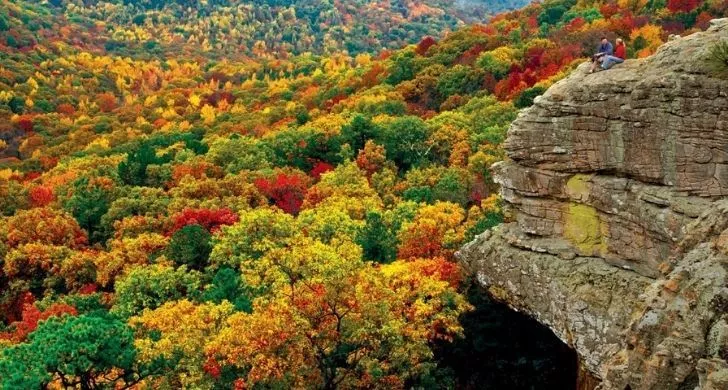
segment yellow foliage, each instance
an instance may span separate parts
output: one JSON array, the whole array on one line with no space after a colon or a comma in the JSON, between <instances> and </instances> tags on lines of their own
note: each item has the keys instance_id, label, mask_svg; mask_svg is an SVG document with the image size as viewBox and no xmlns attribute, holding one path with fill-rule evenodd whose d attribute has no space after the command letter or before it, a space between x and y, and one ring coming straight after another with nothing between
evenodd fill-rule
<instances>
[{"instance_id":1,"label":"yellow foliage","mask_svg":"<svg viewBox=\"0 0 728 390\"><path fill-rule=\"evenodd\" d=\"M663 44L662 37L662 28L659 26L648 24L640 28L632 31L629 38L633 41L639 37L642 37L647 43L646 47L638 52L638 57L641 58L647 57L655 52L659 46Z\"/></svg>"},{"instance_id":2,"label":"yellow foliage","mask_svg":"<svg viewBox=\"0 0 728 390\"><path fill-rule=\"evenodd\" d=\"M210 124L214 122L216 117L216 113L215 108L207 104L205 104L202 108L200 112L200 114L205 124Z\"/></svg>"},{"instance_id":3,"label":"yellow foliage","mask_svg":"<svg viewBox=\"0 0 728 390\"><path fill-rule=\"evenodd\" d=\"M141 361L149 363L158 358L173 358L176 353L181 353L182 358L175 371L176 380L185 388L195 388L206 387L203 383L209 380L203 369L204 357L204 347L218 333L229 316L234 313L233 305L226 301L218 305L209 303L197 304L184 299L176 302L167 302L157 309L150 311L146 311L141 315L129 319L129 324L140 329L141 337L136 337L135 344ZM153 332L158 332L159 337L150 337Z\"/></svg>"}]
</instances>

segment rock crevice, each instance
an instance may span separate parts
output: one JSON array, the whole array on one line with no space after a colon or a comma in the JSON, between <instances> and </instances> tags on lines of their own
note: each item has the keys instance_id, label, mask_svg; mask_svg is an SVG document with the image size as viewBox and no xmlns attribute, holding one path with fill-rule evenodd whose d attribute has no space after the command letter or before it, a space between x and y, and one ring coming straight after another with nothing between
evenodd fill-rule
<instances>
[{"instance_id":1,"label":"rock crevice","mask_svg":"<svg viewBox=\"0 0 728 390\"><path fill-rule=\"evenodd\" d=\"M601 389L728 389L728 149L728 81L711 76L704 61L712 44L728 38L728 20L716 20L710 30L668 42L651 58L629 61L609 71L588 75L586 63L567 78L554 85L512 123L505 146L509 159L493 167L507 207L510 222L477 237L459 252L460 261L494 297L536 318L577 351L586 369L601 381Z\"/></svg>"}]
</instances>

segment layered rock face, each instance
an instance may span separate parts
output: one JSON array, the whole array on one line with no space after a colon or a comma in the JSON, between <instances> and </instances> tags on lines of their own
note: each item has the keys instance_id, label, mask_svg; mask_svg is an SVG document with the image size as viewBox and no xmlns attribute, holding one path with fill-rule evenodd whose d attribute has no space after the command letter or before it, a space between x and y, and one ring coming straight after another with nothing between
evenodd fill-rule
<instances>
[{"instance_id":1,"label":"layered rock face","mask_svg":"<svg viewBox=\"0 0 728 390\"><path fill-rule=\"evenodd\" d=\"M509 159L493 168L512 221L482 235L458 252L462 263L493 296L536 318L577 351L585 368L601 381L600 389L728 389L728 145L728 81L712 76L706 65L707 52L717 42L728 37L728 20L715 20L709 31L669 41L651 58L628 61L608 71L588 74L588 63L581 66L571 76L553 86L528 109L522 112L509 131L506 148Z\"/></svg>"}]
</instances>

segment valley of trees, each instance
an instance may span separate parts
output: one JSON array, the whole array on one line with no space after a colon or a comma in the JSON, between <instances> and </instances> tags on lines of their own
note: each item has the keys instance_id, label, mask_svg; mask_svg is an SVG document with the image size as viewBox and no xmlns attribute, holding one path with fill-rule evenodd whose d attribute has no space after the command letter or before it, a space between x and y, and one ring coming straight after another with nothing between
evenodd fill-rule
<instances>
[{"instance_id":1,"label":"valley of trees","mask_svg":"<svg viewBox=\"0 0 728 390\"><path fill-rule=\"evenodd\" d=\"M461 348L443 358L442 349L463 341L463 321L475 308L453 253L463 244L504 219L489 168L504 157L501 146L510 122L539 95L592 54L601 35L625 38L631 58L648 56L672 34L685 34L707 28L711 18L727 14L728 1L620 0L552 0L493 17L488 23L463 26L441 38L426 36L459 25L452 16L425 16L443 2L381 2L380 7L405 7L408 22L393 28L391 17L373 17L356 2L254 1L51 1L9 0L0 5L0 389L76 387L86 389L111 388L473 388L475 380L457 364L477 355L478 348Z\"/></svg>"}]
</instances>

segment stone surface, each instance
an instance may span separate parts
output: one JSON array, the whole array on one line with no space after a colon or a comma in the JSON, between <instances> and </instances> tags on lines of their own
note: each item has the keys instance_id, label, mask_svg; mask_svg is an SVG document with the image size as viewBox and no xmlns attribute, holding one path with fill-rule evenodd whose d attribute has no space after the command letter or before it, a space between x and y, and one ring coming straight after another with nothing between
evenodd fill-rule
<instances>
[{"instance_id":1,"label":"stone surface","mask_svg":"<svg viewBox=\"0 0 728 390\"><path fill-rule=\"evenodd\" d=\"M600 389L728 389L728 242L728 81L712 77L703 63L711 44L728 37L728 20L716 20L709 31L671 40L649 59L627 61L609 71L587 74L588 63L580 66L572 75L553 86L512 124L505 147L509 159L493 167L511 221L481 235L458 252L462 263L493 296L536 318L577 351L585 368L601 381Z\"/></svg>"}]
</instances>

